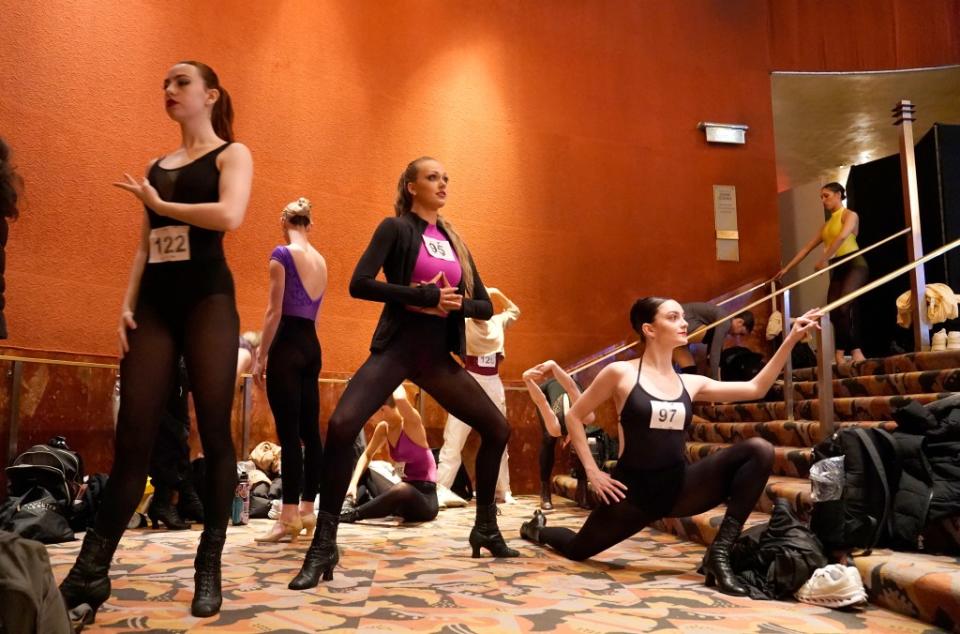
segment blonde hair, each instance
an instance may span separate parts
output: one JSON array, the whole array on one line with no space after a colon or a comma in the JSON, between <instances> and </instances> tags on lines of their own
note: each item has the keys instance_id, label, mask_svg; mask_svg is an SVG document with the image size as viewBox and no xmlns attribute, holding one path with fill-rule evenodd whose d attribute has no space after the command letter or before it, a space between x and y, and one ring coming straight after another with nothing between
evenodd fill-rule
<instances>
[{"instance_id":1,"label":"blonde hair","mask_svg":"<svg viewBox=\"0 0 960 634\"><path fill-rule=\"evenodd\" d=\"M258 348L260 346L262 338L262 333L259 331L245 331L241 336L244 340L254 348Z\"/></svg>"},{"instance_id":2,"label":"blonde hair","mask_svg":"<svg viewBox=\"0 0 960 634\"><path fill-rule=\"evenodd\" d=\"M282 211L282 215L283 219L296 225L307 225L311 223L311 215L312 205L308 198L300 197L295 201L288 203Z\"/></svg>"},{"instance_id":3,"label":"blonde hair","mask_svg":"<svg viewBox=\"0 0 960 634\"><path fill-rule=\"evenodd\" d=\"M467 247L452 225L442 216L438 214L438 220L443 226L456 252L462 273L462 278L465 285L465 297L469 298L473 297L474 283L474 270ZM408 164L398 180L397 193L394 205L395 214L398 217L412 210L413 197L406 186L417 179L419 172L419 164L424 161L437 159L427 156L422 156Z\"/></svg>"}]
</instances>

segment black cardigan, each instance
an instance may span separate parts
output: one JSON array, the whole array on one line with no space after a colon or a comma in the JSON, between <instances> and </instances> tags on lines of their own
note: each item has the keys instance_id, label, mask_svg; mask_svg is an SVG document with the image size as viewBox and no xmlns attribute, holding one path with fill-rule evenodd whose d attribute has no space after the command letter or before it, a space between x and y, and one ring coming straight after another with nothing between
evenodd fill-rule
<instances>
[{"instance_id":1,"label":"black cardigan","mask_svg":"<svg viewBox=\"0 0 960 634\"><path fill-rule=\"evenodd\" d=\"M439 303L440 291L436 284L409 286L419 252L422 236L429 224L411 211L400 216L387 218L380 223L354 271L349 288L352 297L385 303L381 316L370 346L371 352L383 351L412 313L404 306L435 307ZM448 350L462 356L465 351L465 318L487 320L493 315L493 306L474 264L473 298L464 298L461 309L450 313L446 320ZM436 226L445 236L450 237L439 218ZM385 272L386 282L375 279L381 269ZM465 284L462 278L457 291L465 293ZM473 265L472 256L467 255Z\"/></svg>"}]
</instances>

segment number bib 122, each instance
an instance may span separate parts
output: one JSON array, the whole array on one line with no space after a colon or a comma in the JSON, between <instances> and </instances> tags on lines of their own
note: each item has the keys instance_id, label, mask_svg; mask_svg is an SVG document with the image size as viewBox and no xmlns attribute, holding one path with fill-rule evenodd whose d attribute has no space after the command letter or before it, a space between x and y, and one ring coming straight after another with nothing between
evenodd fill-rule
<instances>
[{"instance_id":1,"label":"number bib 122","mask_svg":"<svg viewBox=\"0 0 960 634\"><path fill-rule=\"evenodd\" d=\"M650 400L651 410L650 429L676 430L682 430L684 426L685 416L685 406L683 402Z\"/></svg>"},{"instance_id":2,"label":"number bib 122","mask_svg":"<svg viewBox=\"0 0 960 634\"><path fill-rule=\"evenodd\" d=\"M435 258L451 262L455 260L454 252L449 242L445 240L435 239L423 234L423 239L428 255Z\"/></svg>"},{"instance_id":3,"label":"number bib 122","mask_svg":"<svg viewBox=\"0 0 960 634\"><path fill-rule=\"evenodd\" d=\"M190 260L189 225L173 225L150 230L149 239L150 249L148 262L155 263L183 261Z\"/></svg>"}]
</instances>

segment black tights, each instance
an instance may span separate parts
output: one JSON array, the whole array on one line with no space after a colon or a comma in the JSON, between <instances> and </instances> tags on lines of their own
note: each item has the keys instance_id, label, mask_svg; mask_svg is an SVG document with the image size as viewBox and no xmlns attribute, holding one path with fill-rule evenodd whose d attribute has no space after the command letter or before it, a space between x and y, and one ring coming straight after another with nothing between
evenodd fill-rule
<instances>
[{"instance_id":1,"label":"black tights","mask_svg":"<svg viewBox=\"0 0 960 634\"><path fill-rule=\"evenodd\" d=\"M436 492L436 484L432 482L401 482L394 485L386 491L360 506L356 510L356 519L365 519L386 517L392 515L402 516L406 522L423 522L435 519L438 513L438 502Z\"/></svg>"},{"instance_id":2,"label":"black tights","mask_svg":"<svg viewBox=\"0 0 960 634\"><path fill-rule=\"evenodd\" d=\"M555 449L558 438L550 435L546 430L541 423L542 432L542 436L539 454L539 470L541 483L550 483L555 460Z\"/></svg>"},{"instance_id":3,"label":"black tights","mask_svg":"<svg viewBox=\"0 0 960 634\"><path fill-rule=\"evenodd\" d=\"M322 445L319 430L319 394L318 379L321 367L321 352L313 320L283 315L269 352L266 383L268 400L273 414L281 446L283 482L282 497L284 504L297 504L300 499L313 502L317 493L322 457Z\"/></svg>"},{"instance_id":4,"label":"black tights","mask_svg":"<svg viewBox=\"0 0 960 634\"><path fill-rule=\"evenodd\" d=\"M223 529L227 526L236 482L235 454L231 434L230 419L236 378L239 320L232 294L207 295L181 311L163 310L142 301L135 313L136 329L127 331L129 350L121 362L120 404L116 433L114 462L96 519L96 531L104 538L119 539L143 494L151 452L164 408L172 386L173 371L182 353L186 362L206 464L204 493L205 527Z\"/></svg>"},{"instance_id":5,"label":"black tights","mask_svg":"<svg viewBox=\"0 0 960 634\"><path fill-rule=\"evenodd\" d=\"M702 513L722 503L727 502L727 515L741 522L745 521L765 488L772 466L774 454L773 447L766 440L751 438L711 455L686 467L683 486L667 517L684 517ZM656 495L656 491L628 493L629 498L610 505L603 504L591 512L579 533L563 527L546 527L540 530L540 541L552 547L569 559L580 561L591 557L627 539L661 517L645 509L639 498L645 495Z\"/></svg>"},{"instance_id":6,"label":"black tights","mask_svg":"<svg viewBox=\"0 0 960 634\"><path fill-rule=\"evenodd\" d=\"M477 504L481 506L493 503L501 457L509 439L510 429L503 414L469 373L451 358L446 345L447 325L441 318L411 313L386 350L373 353L351 379L329 422L321 478L325 485L320 497L319 510L338 515L352 474L354 455L351 446L365 423L405 379L411 380L427 392L448 412L477 430L481 439L475 467Z\"/></svg>"},{"instance_id":7,"label":"black tights","mask_svg":"<svg viewBox=\"0 0 960 634\"><path fill-rule=\"evenodd\" d=\"M869 268L863 256L858 256L830 271L830 282L828 292L828 303L845 296L865 285L869 276ZM861 348L859 305L859 299L850 302L831 311L831 318L833 323L837 350L848 351Z\"/></svg>"}]
</instances>

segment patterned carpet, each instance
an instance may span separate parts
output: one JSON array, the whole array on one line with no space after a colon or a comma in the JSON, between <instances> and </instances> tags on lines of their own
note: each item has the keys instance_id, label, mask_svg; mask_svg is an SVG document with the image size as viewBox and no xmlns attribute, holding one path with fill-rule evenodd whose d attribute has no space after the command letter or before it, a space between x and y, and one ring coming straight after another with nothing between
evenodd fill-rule
<instances>
[{"instance_id":1,"label":"patterned carpet","mask_svg":"<svg viewBox=\"0 0 960 634\"><path fill-rule=\"evenodd\" d=\"M343 555L333 581L307 592L290 591L285 586L298 569L307 541L291 545L254 544L252 538L270 526L268 520L254 520L251 526L230 528L224 559L224 606L219 616L204 620L189 616L189 602L192 595L192 561L198 532L128 531L119 548L112 571L113 593L88 631L181 632L199 630L222 632L310 632L319 631L484 633L489 632L793 632L935 632L941 630L875 606L850 610L834 610L792 602L764 602L726 596L705 587L695 571L703 554L703 547L651 529L585 563L571 562L517 538L517 529L533 510L535 499L523 496L518 503L505 506L499 522L512 546L520 549L523 557L509 560L471 559L466 541L473 517L473 508L445 510L433 523L402 527L390 522L341 526L339 539ZM49 547L56 577L61 580L79 549L80 541ZM559 509L548 516L550 525L580 526L585 512L555 497Z\"/></svg>"}]
</instances>

